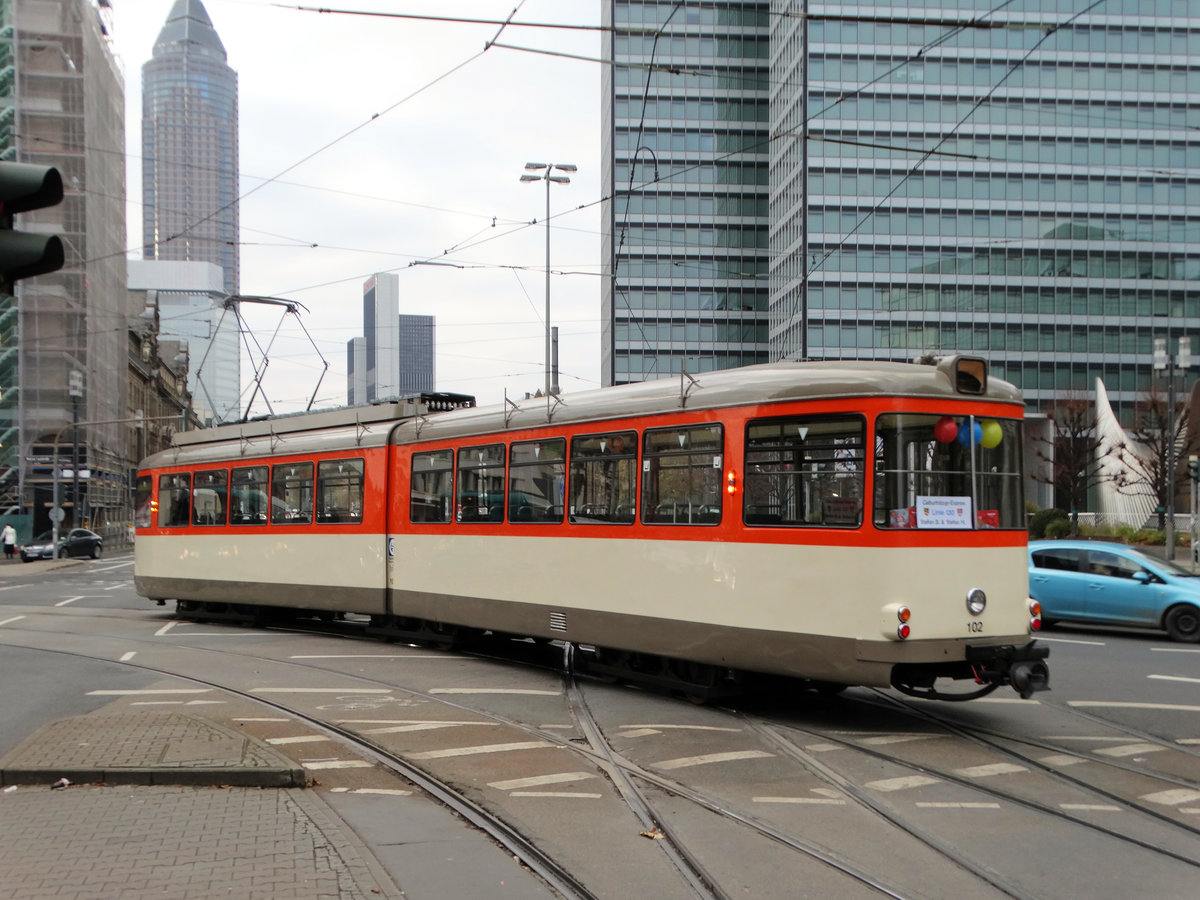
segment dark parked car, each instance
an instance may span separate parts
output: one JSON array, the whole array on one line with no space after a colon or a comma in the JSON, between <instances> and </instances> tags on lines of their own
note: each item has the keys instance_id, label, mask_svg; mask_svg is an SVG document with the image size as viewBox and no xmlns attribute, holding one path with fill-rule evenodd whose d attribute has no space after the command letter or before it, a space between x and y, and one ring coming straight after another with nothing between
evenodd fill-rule
<instances>
[{"instance_id":1,"label":"dark parked car","mask_svg":"<svg viewBox=\"0 0 1200 900\"><path fill-rule=\"evenodd\" d=\"M1185 568L1122 544L1073 540L1042 540L1029 543L1030 596L1041 603L1043 622L1049 624L1061 620L1161 628L1175 641L1200 642L1200 577Z\"/></svg>"},{"instance_id":2,"label":"dark parked car","mask_svg":"<svg viewBox=\"0 0 1200 900\"><path fill-rule=\"evenodd\" d=\"M22 561L27 562L38 559L46 559L70 557L90 557L97 560L101 555L102 547L102 537L88 529L74 528L59 534L57 552L52 542L53 536L52 531L45 532L19 550Z\"/></svg>"}]
</instances>

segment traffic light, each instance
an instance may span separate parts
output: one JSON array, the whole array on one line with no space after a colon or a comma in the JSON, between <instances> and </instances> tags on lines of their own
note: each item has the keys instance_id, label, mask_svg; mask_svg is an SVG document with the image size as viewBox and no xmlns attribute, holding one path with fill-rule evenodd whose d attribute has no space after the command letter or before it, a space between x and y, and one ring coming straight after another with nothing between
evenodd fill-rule
<instances>
[{"instance_id":1,"label":"traffic light","mask_svg":"<svg viewBox=\"0 0 1200 900\"><path fill-rule=\"evenodd\" d=\"M1194 455L1188 456L1187 468L1189 477L1195 480L1200 480L1200 458Z\"/></svg>"},{"instance_id":2,"label":"traffic light","mask_svg":"<svg viewBox=\"0 0 1200 900\"><path fill-rule=\"evenodd\" d=\"M56 205L63 200L63 189L61 176L57 168L0 161L0 288L11 293L13 281L59 270L64 265L64 252L61 240L57 235L16 231L12 230L13 214Z\"/></svg>"}]
</instances>

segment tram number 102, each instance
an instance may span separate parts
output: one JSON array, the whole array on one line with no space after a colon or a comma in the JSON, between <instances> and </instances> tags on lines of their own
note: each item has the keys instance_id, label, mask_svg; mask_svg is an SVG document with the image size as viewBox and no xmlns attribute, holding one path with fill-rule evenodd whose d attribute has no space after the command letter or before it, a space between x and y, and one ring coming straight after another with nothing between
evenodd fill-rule
<instances>
[{"instance_id":1,"label":"tram number 102","mask_svg":"<svg viewBox=\"0 0 1200 900\"><path fill-rule=\"evenodd\" d=\"M984 630L984 624L980 621L967 621L967 628L968 632L977 633L982 633Z\"/></svg>"}]
</instances>

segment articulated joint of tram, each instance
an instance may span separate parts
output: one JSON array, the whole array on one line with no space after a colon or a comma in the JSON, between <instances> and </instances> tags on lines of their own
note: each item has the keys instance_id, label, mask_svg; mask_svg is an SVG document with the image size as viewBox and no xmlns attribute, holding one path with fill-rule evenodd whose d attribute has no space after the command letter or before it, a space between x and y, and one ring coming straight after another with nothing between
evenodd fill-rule
<instances>
[{"instance_id":1,"label":"articulated joint of tram","mask_svg":"<svg viewBox=\"0 0 1200 900\"><path fill-rule=\"evenodd\" d=\"M893 667L891 679L893 687L905 694L929 699L948 700L968 700L984 696L1005 685L1011 686L1023 699L1029 699L1035 692L1049 689L1048 647L1034 640L1022 645L972 645L967 647L964 662L950 665L902 664ZM947 693L936 690L934 684L938 678L971 679L979 688L966 693Z\"/></svg>"}]
</instances>

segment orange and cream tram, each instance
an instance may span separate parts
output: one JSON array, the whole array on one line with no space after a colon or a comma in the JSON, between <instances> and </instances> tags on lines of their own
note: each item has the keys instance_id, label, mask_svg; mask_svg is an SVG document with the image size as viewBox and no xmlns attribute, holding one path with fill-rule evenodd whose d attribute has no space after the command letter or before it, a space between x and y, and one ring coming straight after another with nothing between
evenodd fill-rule
<instances>
[{"instance_id":1,"label":"orange and cream tram","mask_svg":"<svg viewBox=\"0 0 1200 900\"><path fill-rule=\"evenodd\" d=\"M950 356L926 364L784 362L479 408L463 395L434 395L381 405L253 421L176 434L173 447L145 460L137 477L136 576L137 592L160 603L173 599L185 618L369 615L369 631L405 640L447 643L462 635L496 634L568 642L593 670L712 689L747 672L785 675L825 685L890 685L921 696L973 697L1009 683L1025 698L1047 685L1046 649L1029 638L1040 626L1040 609L1028 599L1022 473L1022 402L1013 385L989 377L983 359ZM938 690L939 679L960 680L968 690Z\"/></svg>"}]
</instances>

